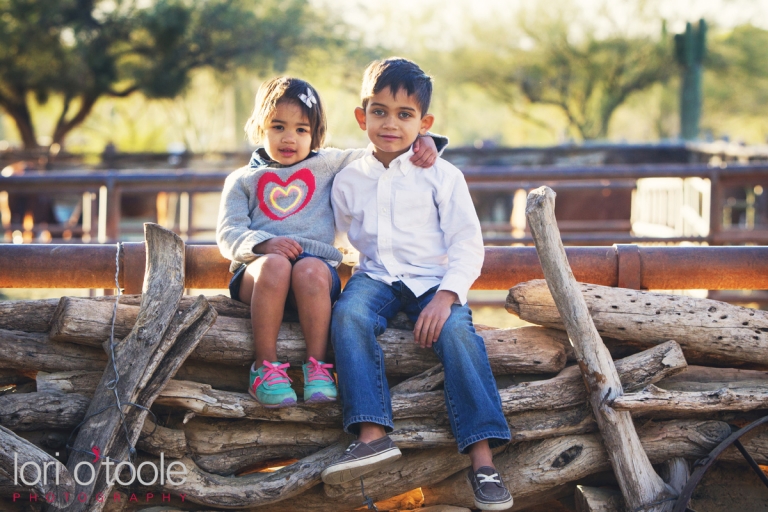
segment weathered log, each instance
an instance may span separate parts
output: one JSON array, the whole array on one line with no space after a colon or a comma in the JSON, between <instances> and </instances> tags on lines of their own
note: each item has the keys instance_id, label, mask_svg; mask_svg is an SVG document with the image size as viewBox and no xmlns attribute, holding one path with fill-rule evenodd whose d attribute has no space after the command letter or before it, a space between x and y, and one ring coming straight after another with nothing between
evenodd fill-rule
<instances>
[{"instance_id":1,"label":"weathered log","mask_svg":"<svg viewBox=\"0 0 768 512\"><path fill-rule=\"evenodd\" d=\"M667 461L660 465L660 475L664 481L668 483L673 490L679 495L682 491L690 477L690 467L686 459L678 456Z\"/></svg>"},{"instance_id":2,"label":"weathered log","mask_svg":"<svg viewBox=\"0 0 768 512\"><path fill-rule=\"evenodd\" d=\"M650 385L641 391L617 397L613 401L613 409L638 413L673 412L708 413L722 411L746 411L768 408L768 388L764 387L734 388L723 388L713 391L690 392L684 391L671 391L662 389L654 385Z\"/></svg>"},{"instance_id":3,"label":"weathered log","mask_svg":"<svg viewBox=\"0 0 768 512\"><path fill-rule=\"evenodd\" d=\"M150 419L146 417L141 432L141 436L136 443L136 447L148 453L159 456L162 451L165 457L180 458L186 455L189 450L186 437L184 430L168 428L156 424Z\"/></svg>"},{"instance_id":4,"label":"weathered log","mask_svg":"<svg viewBox=\"0 0 768 512\"><path fill-rule=\"evenodd\" d=\"M51 342L47 334L43 333L30 333L4 330L0 329L0 367L49 372L75 370L103 370L107 359L103 350L91 347L68 343Z\"/></svg>"},{"instance_id":5,"label":"weathered log","mask_svg":"<svg viewBox=\"0 0 768 512\"><path fill-rule=\"evenodd\" d=\"M30 431L45 428L56 428L71 429L78 425L84 417L91 400L85 396L77 394L39 393L25 393L0 396L0 425L15 431Z\"/></svg>"},{"instance_id":6,"label":"weathered log","mask_svg":"<svg viewBox=\"0 0 768 512\"><path fill-rule=\"evenodd\" d=\"M263 446L240 448L207 455L189 454L200 469L212 474L224 476L230 476L244 470L249 467L272 460L289 458L302 459L320 450L317 446L288 445L276 445L272 446Z\"/></svg>"},{"instance_id":7,"label":"weathered log","mask_svg":"<svg viewBox=\"0 0 768 512\"><path fill-rule=\"evenodd\" d=\"M603 336L649 345L673 339L681 345L684 351L690 350L709 355L713 361L725 362L734 361L768 365L768 312L733 305L712 300L607 287L589 284L578 284L579 288L586 302L598 332ZM554 328L562 328L562 322L545 282L540 280L519 284L511 289L506 304L507 309L527 321Z\"/></svg>"},{"instance_id":8,"label":"weathered log","mask_svg":"<svg viewBox=\"0 0 768 512\"><path fill-rule=\"evenodd\" d=\"M656 384L660 388L672 391L713 391L723 388L754 387L768 386L768 372L762 371L709 367L689 365L685 372L664 378Z\"/></svg>"},{"instance_id":9,"label":"weathered log","mask_svg":"<svg viewBox=\"0 0 768 512\"><path fill-rule=\"evenodd\" d=\"M182 493L187 495L187 500L216 508L245 508L265 505L289 499L302 493L320 482L320 474L325 467L342 453L348 444L349 438L344 441L323 449L303 459L297 463L271 473L258 473L234 478L211 474L202 470L189 458L179 459L188 471L185 482L179 485L171 485L167 481L161 490L165 492Z\"/></svg>"},{"instance_id":10,"label":"weathered log","mask_svg":"<svg viewBox=\"0 0 768 512\"><path fill-rule=\"evenodd\" d=\"M75 371L55 372L47 372L41 371L37 373L36 377L37 393L76 393L91 397L96 389L102 377L103 371L73 370Z\"/></svg>"},{"instance_id":11,"label":"weathered log","mask_svg":"<svg viewBox=\"0 0 768 512\"><path fill-rule=\"evenodd\" d=\"M576 487L575 499L576 512L625 512L626 508L623 496L618 488L611 488L603 487L599 488L580 485Z\"/></svg>"},{"instance_id":12,"label":"weathered log","mask_svg":"<svg viewBox=\"0 0 768 512\"><path fill-rule=\"evenodd\" d=\"M213 388L225 391L242 391L247 389L250 369L242 367L234 367L196 361L185 361L176 373L176 378L209 385ZM95 371L83 370L77 370L58 372L37 372L36 378L37 390L41 392L76 393L91 397L97 386L103 373L103 369Z\"/></svg>"},{"instance_id":13,"label":"weathered log","mask_svg":"<svg viewBox=\"0 0 768 512\"><path fill-rule=\"evenodd\" d=\"M36 446L4 427L0 426L0 475L14 481L14 484L29 486L42 496L52 493L56 495L63 492L73 493L75 489L75 482L72 476L65 466Z\"/></svg>"},{"instance_id":14,"label":"weathered log","mask_svg":"<svg viewBox=\"0 0 768 512\"><path fill-rule=\"evenodd\" d=\"M409 378L390 388L390 395L401 393L413 393L433 391L443 385L445 376L442 364L439 364L419 374Z\"/></svg>"},{"instance_id":15,"label":"weathered log","mask_svg":"<svg viewBox=\"0 0 768 512\"><path fill-rule=\"evenodd\" d=\"M565 365L564 335L558 331L536 327L524 327L516 329L500 329L478 332L484 338L492 370L498 374L529 373L547 373L560 371ZM108 303L73 297L63 297L54 316L50 335L53 340L90 345L100 344L110 332L112 306ZM221 316L189 358L201 361L243 366L250 366L253 360L253 345L250 320L244 319ZM384 353L388 375L411 376L429 369L439 362L434 353L420 348L413 342L413 332L389 328L378 338ZM279 331L277 349L280 360L300 365L306 359L304 338L298 323L284 323ZM134 324L138 309L134 306L119 306L115 330L117 337L125 336ZM329 347L329 360L333 360L332 351Z\"/></svg>"},{"instance_id":16,"label":"weathered log","mask_svg":"<svg viewBox=\"0 0 768 512\"><path fill-rule=\"evenodd\" d=\"M178 304L184 290L184 252L183 243L179 237L156 225L147 224L144 229L147 242L147 274L144 285L141 307L135 324L130 334L112 350L111 363L105 372L86 413L86 421L79 432L67 464L69 470L74 471L78 463L92 459L94 445L113 460L124 460L129 453L112 449L122 429L123 412L114 405L118 396L120 403L137 403L139 394L147 380L146 373L151 375L175 339L167 340L165 334L175 319ZM105 468L99 459L94 464L96 476L88 485L77 484L76 492L89 496L88 503L73 503L65 508L72 511L93 510L101 511L103 503L97 503L93 490L102 481L106 481ZM85 481L92 476L83 474L81 480Z\"/></svg>"},{"instance_id":17,"label":"weathered log","mask_svg":"<svg viewBox=\"0 0 768 512\"><path fill-rule=\"evenodd\" d=\"M213 420L202 418L196 418L184 426L184 431L190 448L197 454L214 454L226 450L254 446L287 445L304 445L314 446L319 449L338 442L344 434L341 429L311 425L284 423L256 422L249 420L227 421Z\"/></svg>"},{"instance_id":18,"label":"weathered log","mask_svg":"<svg viewBox=\"0 0 768 512\"><path fill-rule=\"evenodd\" d=\"M0 330L19 331L39 333L48 332L50 321L59 302L59 299L44 299L40 300L28 300L0 301Z\"/></svg>"},{"instance_id":19,"label":"weathered log","mask_svg":"<svg viewBox=\"0 0 768 512\"><path fill-rule=\"evenodd\" d=\"M310 423L321 425L341 425L341 410L338 403L311 405L300 404L295 407L272 409L263 407L246 393L229 392L212 389L209 385L183 381L171 380L154 403L159 405L190 410L200 416L227 418L246 418L270 421Z\"/></svg>"},{"instance_id":20,"label":"weathered log","mask_svg":"<svg viewBox=\"0 0 768 512\"><path fill-rule=\"evenodd\" d=\"M510 490L515 497L521 499L611 468L607 452L598 434L567 436L517 444L493 459L505 482L510 482ZM652 462L660 463L672 457L699 458L705 455L731 433L730 427L723 422L703 421L671 421L667 422L649 422L637 429L644 450ZM471 493L462 472L432 486L421 487L425 497L425 505L442 504L453 504L459 506L472 506Z\"/></svg>"},{"instance_id":21,"label":"weathered log","mask_svg":"<svg viewBox=\"0 0 768 512\"><path fill-rule=\"evenodd\" d=\"M612 400L623 394L621 383L608 349L604 345L592 320L589 311L568 263L554 215L555 192L545 186L530 192L526 207L526 217L530 226L547 285L573 345L588 392L590 402L613 468L627 504L632 509L648 506L670 496L671 490L655 472L640 442L629 414L615 411L606 405L606 400ZM651 511L671 510L671 506L666 504L650 507Z\"/></svg>"}]
</instances>

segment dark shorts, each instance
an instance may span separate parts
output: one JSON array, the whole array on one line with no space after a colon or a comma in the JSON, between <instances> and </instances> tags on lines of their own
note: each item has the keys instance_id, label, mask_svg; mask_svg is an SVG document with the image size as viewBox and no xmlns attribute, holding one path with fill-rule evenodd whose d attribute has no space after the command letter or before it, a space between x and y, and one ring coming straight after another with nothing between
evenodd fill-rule
<instances>
[{"instance_id":1,"label":"dark shorts","mask_svg":"<svg viewBox=\"0 0 768 512\"><path fill-rule=\"evenodd\" d=\"M294 265L300 260L306 258L317 258L324 262L328 267L331 273L332 283L330 294L332 305L339 298L341 291L341 282L337 270L325 260L309 253L303 252L291 263ZM229 289L231 298L241 302L239 296L242 279L246 269L246 265L242 265L234 274L229 283ZM286 300L286 309L292 311L296 311L291 300Z\"/></svg>"}]
</instances>

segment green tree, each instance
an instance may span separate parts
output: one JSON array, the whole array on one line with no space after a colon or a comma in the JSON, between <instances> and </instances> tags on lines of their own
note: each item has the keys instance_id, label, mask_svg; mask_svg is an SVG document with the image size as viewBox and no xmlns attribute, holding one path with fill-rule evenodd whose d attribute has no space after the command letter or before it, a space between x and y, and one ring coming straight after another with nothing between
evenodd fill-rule
<instances>
[{"instance_id":1,"label":"green tree","mask_svg":"<svg viewBox=\"0 0 768 512\"><path fill-rule=\"evenodd\" d=\"M705 62L704 89L704 114L715 114L768 116L768 35L768 31L748 24L739 26L728 32L713 35L708 42L708 53Z\"/></svg>"},{"instance_id":2,"label":"green tree","mask_svg":"<svg viewBox=\"0 0 768 512\"><path fill-rule=\"evenodd\" d=\"M187 86L191 70L206 67L225 72L244 65L258 69L283 68L289 58L302 48L331 40L323 31L328 26L311 15L308 0L159 0L150 3L128 0L0 0L0 106L14 121L26 149L35 148L38 144L30 108L31 100L44 104L53 96L61 98L61 110L51 137L53 143L63 144L66 135L85 120L98 100L103 97L124 97L139 91L150 98L173 98Z\"/></svg>"},{"instance_id":3,"label":"green tree","mask_svg":"<svg viewBox=\"0 0 768 512\"><path fill-rule=\"evenodd\" d=\"M452 60L461 67L455 72L463 81L476 84L496 99L508 105L518 115L541 126L548 126L547 121L530 115L527 105L531 103L552 105L562 110L575 134L582 139L598 139L606 137L612 115L633 93L644 90L656 83L667 81L676 70L669 42L665 32L660 40L642 36L630 37L619 35L598 38L594 30L587 29L578 36L568 33L571 26L566 20L561 19L532 27L522 26L522 36L500 41L498 30L490 30L486 27L478 31L476 41L456 50Z\"/></svg>"}]
</instances>

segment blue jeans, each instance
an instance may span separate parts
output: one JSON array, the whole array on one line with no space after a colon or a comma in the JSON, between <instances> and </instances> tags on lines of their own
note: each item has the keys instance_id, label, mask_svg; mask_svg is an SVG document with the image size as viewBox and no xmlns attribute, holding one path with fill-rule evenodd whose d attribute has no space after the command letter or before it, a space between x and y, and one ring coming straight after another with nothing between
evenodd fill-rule
<instances>
[{"instance_id":1,"label":"blue jeans","mask_svg":"<svg viewBox=\"0 0 768 512\"><path fill-rule=\"evenodd\" d=\"M331 336L335 354L340 397L343 403L343 425L346 432L359 435L359 422L369 422L381 425L390 433L394 428L390 396L385 372L383 351L375 338L386 330L388 320L403 310L414 323L436 292L436 286L417 298L406 285L398 281L391 286L371 278L361 272L352 276L333 309ZM469 446L487 438L491 447L502 445L510 440L510 431L502 411L500 398L488 360L483 339L475 333L469 307L453 304L451 313L433 347L445 370L444 394L451 428L461 453L467 453Z\"/></svg>"}]
</instances>

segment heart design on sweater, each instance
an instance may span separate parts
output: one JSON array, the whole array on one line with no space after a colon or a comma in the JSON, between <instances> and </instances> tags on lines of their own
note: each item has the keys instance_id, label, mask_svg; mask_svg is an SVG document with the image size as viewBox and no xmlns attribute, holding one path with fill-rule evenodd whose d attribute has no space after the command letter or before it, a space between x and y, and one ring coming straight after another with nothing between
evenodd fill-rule
<instances>
[{"instance_id":1,"label":"heart design on sweater","mask_svg":"<svg viewBox=\"0 0 768 512\"><path fill-rule=\"evenodd\" d=\"M270 205L281 212L286 213L299 203L303 196L303 193L301 189L295 185L291 185L286 189L279 186L275 186L270 193ZM281 207L276 196L277 194L284 196L288 196L295 194L295 200L285 208Z\"/></svg>"},{"instance_id":2,"label":"heart design on sweater","mask_svg":"<svg viewBox=\"0 0 768 512\"><path fill-rule=\"evenodd\" d=\"M259 200L259 206L263 213L273 220L282 220L301 211L311 199L315 190L315 178L309 169L303 168L294 173L284 181L274 172L264 173L257 182L257 196Z\"/></svg>"}]
</instances>

